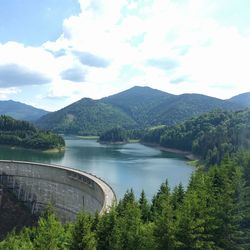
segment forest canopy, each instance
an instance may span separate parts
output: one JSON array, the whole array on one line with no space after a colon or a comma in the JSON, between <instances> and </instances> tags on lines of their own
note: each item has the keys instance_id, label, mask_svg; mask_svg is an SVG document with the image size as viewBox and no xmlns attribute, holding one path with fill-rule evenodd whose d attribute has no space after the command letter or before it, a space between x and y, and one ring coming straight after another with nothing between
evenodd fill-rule
<instances>
[{"instance_id":1,"label":"forest canopy","mask_svg":"<svg viewBox=\"0 0 250 250\"><path fill-rule=\"evenodd\" d=\"M0 118L0 144L3 145L15 146L27 148L32 149L46 150L51 149L62 149L65 145L64 139L60 136L51 132L43 130L37 128L29 122L16 120L8 116L1 115Z\"/></svg>"},{"instance_id":2,"label":"forest canopy","mask_svg":"<svg viewBox=\"0 0 250 250\"><path fill-rule=\"evenodd\" d=\"M226 155L230 155L241 150L245 150L250 148L250 109L242 111L231 112L219 110L204 114L198 117L195 117L177 125L168 127L168 126L158 128L150 130L146 133L142 139L143 142L160 144L161 146L179 149L181 150L190 151L199 156L205 161L206 165L219 163Z\"/></svg>"},{"instance_id":3,"label":"forest canopy","mask_svg":"<svg viewBox=\"0 0 250 250\"><path fill-rule=\"evenodd\" d=\"M101 142L118 143L123 143L128 141L128 135L126 131L122 128L114 128L105 132L100 135L99 140Z\"/></svg>"}]
</instances>

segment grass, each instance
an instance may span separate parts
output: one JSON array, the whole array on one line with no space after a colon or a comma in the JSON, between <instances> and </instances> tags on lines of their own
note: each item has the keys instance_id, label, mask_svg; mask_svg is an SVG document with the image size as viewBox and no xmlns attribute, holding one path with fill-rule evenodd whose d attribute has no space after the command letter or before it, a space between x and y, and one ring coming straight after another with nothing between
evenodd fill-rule
<instances>
[{"instance_id":1,"label":"grass","mask_svg":"<svg viewBox=\"0 0 250 250\"><path fill-rule=\"evenodd\" d=\"M99 138L99 136L77 136L78 138L83 139L96 140L100 139Z\"/></svg>"},{"instance_id":2,"label":"grass","mask_svg":"<svg viewBox=\"0 0 250 250\"><path fill-rule=\"evenodd\" d=\"M129 141L127 142L132 143L137 143L141 141L138 139L129 139Z\"/></svg>"}]
</instances>

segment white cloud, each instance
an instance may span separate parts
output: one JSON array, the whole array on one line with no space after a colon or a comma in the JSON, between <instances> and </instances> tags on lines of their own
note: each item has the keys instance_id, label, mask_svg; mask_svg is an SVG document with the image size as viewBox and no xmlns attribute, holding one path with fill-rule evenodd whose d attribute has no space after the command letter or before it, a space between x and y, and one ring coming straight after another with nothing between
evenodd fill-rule
<instances>
[{"instance_id":1,"label":"white cloud","mask_svg":"<svg viewBox=\"0 0 250 250\"><path fill-rule=\"evenodd\" d=\"M4 65L13 64L18 65L39 73L43 74L44 76L53 77L54 74L56 74L57 65L55 64L55 60L52 54L42 48L32 47L27 47L22 44L14 42L9 42L4 44L0 44L0 54L1 56L0 61L0 65Z\"/></svg>"},{"instance_id":2,"label":"white cloud","mask_svg":"<svg viewBox=\"0 0 250 250\"><path fill-rule=\"evenodd\" d=\"M248 72L248 65L250 65L250 37L240 32L236 26L225 26L216 19L215 13L223 7L226 13L226 8L223 1L207 0L185 0L179 1L163 0L130 1L124 0L79 0L82 12L63 21L63 34L55 41L49 41L38 48L29 47L13 42L0 45L0 65L15 64L42 74L51 79L51 83L47 91L47 95L42 95L42 98L64 98L67 102L76 100L86 96L97 98L120 91L135 85L146 85L172 93L195 92L225 98L238 93L249 91L250 76ZM75 77L71 74L75 72L79 75ZM81 59L75 52L82 54Z\"/></svg>"},{"instance_id":3,"label":"white cloud","mask_svg":"<svg viewBox=\"0 0 250 250\"><path fill-rule=\"evenodd\" d=\"M3 100L8 100L10 95L14 94L18 94L16 93L21 92L16 88L0 88L0 99Z\"/></svg>"}]
</instances>

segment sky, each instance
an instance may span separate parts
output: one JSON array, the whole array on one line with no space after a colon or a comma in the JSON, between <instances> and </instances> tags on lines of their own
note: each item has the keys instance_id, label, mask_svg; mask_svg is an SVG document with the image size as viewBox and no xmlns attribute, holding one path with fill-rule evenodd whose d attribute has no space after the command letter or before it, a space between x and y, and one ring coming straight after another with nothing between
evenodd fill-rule
<instances>
[{"instance_id":1,"label":"sky","mask_svg":"<svg viewBox=\"0 0 250 250\"><path fill-rule=\"evenodd\" d=\"M250 91L250 0L45 0L41 1L27 0L0 0L0 100L7 100L11 99L51 111L57 110L84 97L96 99L122 91L135 86L147 86L173 94L192 93L199 93L225 99L241 93Z\"/></svg>"}]
</instances>

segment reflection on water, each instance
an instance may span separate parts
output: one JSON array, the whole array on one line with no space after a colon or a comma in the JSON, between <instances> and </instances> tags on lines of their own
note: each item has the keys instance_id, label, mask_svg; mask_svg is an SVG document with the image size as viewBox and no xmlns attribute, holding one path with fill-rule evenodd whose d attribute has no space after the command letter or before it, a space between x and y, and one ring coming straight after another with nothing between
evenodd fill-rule
<instances>
[{"instance_id":1,"label":"reflection on water","mask_svg":"<svg viewBox=\"0 0 250 250\"><path fill-rule=\"evenodd\" d=\"M17 148L15 148L0 146L0 159L5 160L13 160L28 161L41 162L45 163L49 163L54 160L59 160L63 158L65 153L64 151L57 153L49 153L41 152L36 150L32 150Z\"/></svg>"},{"instance_id":2,"label":"reflection on water","mask_svg":"<svg viewBox=\"0 0 250 250\"><path fill-rule=\"evenodd\" d=\"M108 145L100 144L93 140L84 140L68 137L66 140L66 147L65 152L54 154L22 149L13 149L5 147L0 147L0 159L20 160L46 163L62 165L79 169L92 173L106 180L114 189L120 199L127 189L132 188L138 196L143 188L147 195L150 199L157 191L161 183L167 178L171 187L175 186L181 182L186 186L190 176L194 169L187 164L185 160L176 154L163 152L157 149L151 148L137 143L121 145Z\"/></svg>"}]
</instances>

